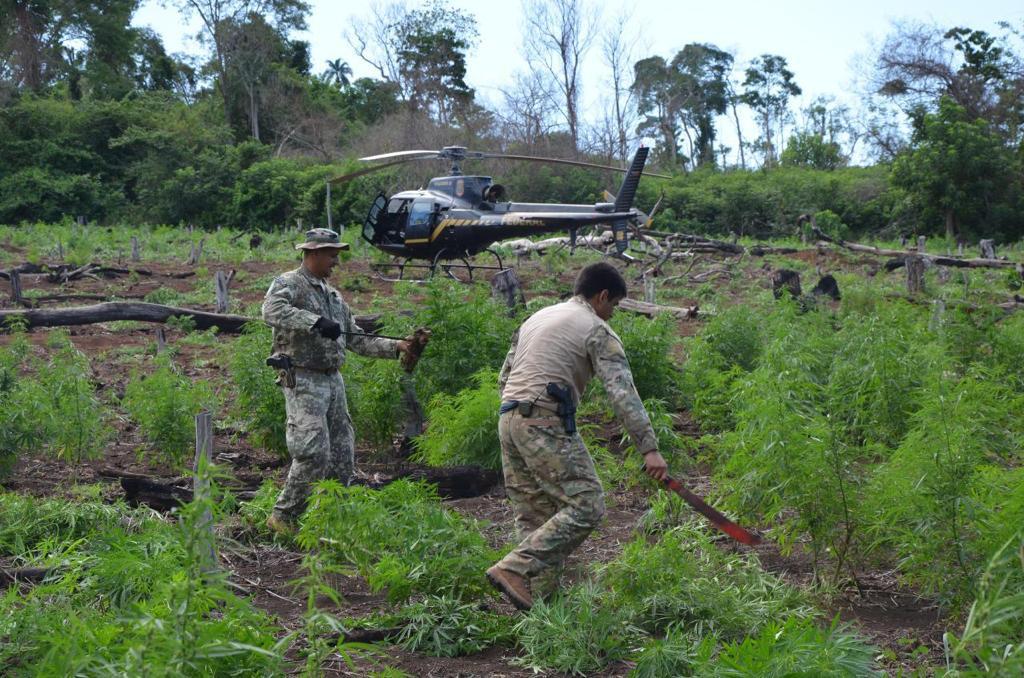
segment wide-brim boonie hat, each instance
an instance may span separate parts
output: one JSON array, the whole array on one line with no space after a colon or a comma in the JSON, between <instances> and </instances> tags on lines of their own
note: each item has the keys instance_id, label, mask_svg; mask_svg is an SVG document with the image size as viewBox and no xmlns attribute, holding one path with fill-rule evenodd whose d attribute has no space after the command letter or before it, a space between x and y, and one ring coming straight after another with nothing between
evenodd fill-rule
<instances>
[{"instance_id":1,"label":"wide-brim boonie hat","mask_svg":"<svg viewBox=\"0 0 1024 678\"><path fill-rule=\"evenodd\" d=\"M338 233L332 230L324 228L314 228L305 233L306 241L295 246L296 250L311 250L328 248L333 249L345 250L349 249L349 245L340 241Z\"/></svg>"}]
</instances>

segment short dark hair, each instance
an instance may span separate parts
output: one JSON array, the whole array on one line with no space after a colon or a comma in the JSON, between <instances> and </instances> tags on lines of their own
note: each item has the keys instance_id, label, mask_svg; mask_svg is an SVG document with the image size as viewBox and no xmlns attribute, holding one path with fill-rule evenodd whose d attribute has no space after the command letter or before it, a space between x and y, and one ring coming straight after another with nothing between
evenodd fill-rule
<instances>
[{"instance_id":1,"label":"short dark hair","mask_svg":"<svg viewBox=\"0 0 1024 678\"><path fill-rule=\"evenodd\" d=\"M608 290L609 297L613 299L625 298L627 291L626 282L618 270L607 262L598 262L587 266L580 271L575 282L574 293L589 299L604 290Z\"/></svg>"}]
</instances>

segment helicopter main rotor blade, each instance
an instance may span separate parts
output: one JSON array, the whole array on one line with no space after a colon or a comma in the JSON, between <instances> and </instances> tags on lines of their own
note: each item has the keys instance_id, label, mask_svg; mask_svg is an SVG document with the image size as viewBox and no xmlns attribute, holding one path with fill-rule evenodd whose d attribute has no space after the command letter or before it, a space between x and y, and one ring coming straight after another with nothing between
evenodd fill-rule
<instances>
[{"instance_id":1,"label":"helicopter main rotor blade","mask_svg":"<svg viewBox=\"0 0 1024 678\"><path fill-rule=\"evenodd\" d=\"M419 157L411 157L399 159L365 168L343 175L330 179L330 183L335 184L343 183L362 176L396 165L418 160L432 159L436 156L423 156Z\"/></svg>"},{"instance_id":2,"label":"helicopter main rotor blade","mask_svg":"<svg viewBox=\"0 0 1024 678\"><path fill-rule=\"evenodd\" d=\"M494 158L562 164L614 171L624 173L628 172L628 168L620 168L593 163L553 158L549 158L507 154L481 153L479 157L486 158ZM671 176L644 171L642 176L646 176L669 179Z\"/></svg>"},{"instance_id":3,"label":"helicopter main rotor blade","mask_svg":"<svg viewBox=\"0 0 1024 678\"><path fill-rule=\"evenodd\" d=\"M407 156L421 156L440 157L439 151L423 150L411 150L409 151L401 151L382 154L360 158L361 161L374 161Z\"/></svg>"}]
</instances>

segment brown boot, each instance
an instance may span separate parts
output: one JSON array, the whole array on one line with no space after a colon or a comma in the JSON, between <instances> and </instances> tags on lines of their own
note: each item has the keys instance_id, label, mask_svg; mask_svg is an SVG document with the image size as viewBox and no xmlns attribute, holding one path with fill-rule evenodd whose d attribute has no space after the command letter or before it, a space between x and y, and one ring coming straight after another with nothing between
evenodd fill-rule
<instances>
[{"instance_id":1,"label":"brown boot","mask_svg":"<svg viewBox=\"0 0 1024 678\"><path fill-rule=\"evenodd\" d=\"M515 607L523 612L531 609L533 602L528 581L524 576L498 566L494 565L485 572L491 583L508 598Z\"/></svg>"},{"instance_id":2,"label":"brown boot","mask_svg":"<svg viewBox=\"0 0 1024 678\"><path fill-rule=\"evenodd\" d=\"M272 513L267 520L266 525L270 531L276 535L289 537L294 535L297 531L296 525L292 522L284 519Z\"/></svg>"}]
</instances>

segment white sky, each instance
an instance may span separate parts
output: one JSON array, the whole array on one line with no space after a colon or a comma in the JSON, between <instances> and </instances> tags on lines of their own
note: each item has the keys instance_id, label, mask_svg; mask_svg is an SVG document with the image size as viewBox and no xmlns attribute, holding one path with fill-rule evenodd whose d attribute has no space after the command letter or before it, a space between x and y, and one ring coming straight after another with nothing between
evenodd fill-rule
<instances>
[{"instance_id":1,"label":"white sky","mask_svg":"<svg viewBox=\"0 0 1024 678\"><path fill-rule=\"evenodd\" d=\"M635 58L660 55L669 59L688 42L706 42L735 53L738 68L763 52L784 56L804 93L796 107L822 94L852 104L853 61L886 36L893 19L909 19L937 24L945 28L963 26L1000 33L997 22L1003 20L1024 29L1024 2L1007 0L851 0L836 2L804 0L740 0L695 2L691 0L637 0L632 3L632 29L641 35ZM525 61L521 55L523 41L522 12L519 0L479 1L449 0L448 5L474 14L480 35L477 47L469 54L467 80L484 103L494 106L500 102L499 88L508 86L517 70L525 70ZM348 46L342 34L351 17L365 15L368 2L331 2L327 0L310 0L309 30L297 36L310 41L314 73L324 70L326 60L340 58L350 63L356 77L377 75ZM173 8L161 6L160 0L145 0L132 23L150 26L162 35L169 52L198 52L201 46L192 38L199 30L198 22L187 23ZM610 86L598 46L589 51L583 67L582 111L593 119L600 88ZM606 25L621 11L624 3L590 1L602 10ZM725 121L718 126L724 144L734 144ZM413 7L423 3L408 2Z\"/></svg>"}]
</instances>

